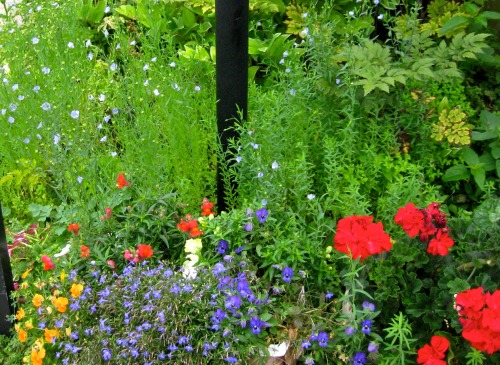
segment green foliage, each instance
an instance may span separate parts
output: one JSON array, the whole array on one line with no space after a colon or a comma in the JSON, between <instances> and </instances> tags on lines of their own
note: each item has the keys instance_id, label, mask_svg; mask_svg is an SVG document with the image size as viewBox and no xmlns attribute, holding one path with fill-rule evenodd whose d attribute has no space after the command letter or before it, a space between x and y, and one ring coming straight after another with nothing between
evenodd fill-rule
<instances>
[{"instance_id":1,"label":"green foliage","mask_svg":"<svg viewBox=\"0 0 500 365\"><path fill-rule=\"evenodd\" d=\"M413 356L412 345L413 339L411 326L404 314L400 312L391 320L388 327L384 328L384 332L386 332L385 339L385 350L391 354L382 359L382 364L398 364L405 365L408 361L408 357Z\"/></svg>"}]
</instances>

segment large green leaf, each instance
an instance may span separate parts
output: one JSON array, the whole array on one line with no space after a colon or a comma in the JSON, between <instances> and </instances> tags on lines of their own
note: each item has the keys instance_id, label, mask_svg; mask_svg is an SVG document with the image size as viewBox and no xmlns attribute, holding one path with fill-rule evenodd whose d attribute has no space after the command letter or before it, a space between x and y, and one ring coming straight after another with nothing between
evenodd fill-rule
<instances>
[{"instance_id":1,"label":"large green leaf","mask_svg":"<svg viewBox=\"0 0 500 365\"><path fill-rule=\"evenodd\" d=\"M470 172L468 168L464 165L463 164L459 164L451 167L447 170L442 178L443 182L449 182L454 181L465 180L469 178L470 176Z\"/></svg>"},{"instance_id":2,"label":"large green leaf","mask_svg":"<svg viewBox=\"0 0 500 365\"><path fill-rule=\"evenodd\" d=\"M455 16L446 22L440 30L438 35L442 36L448 33L464 27L469 23L469 18L464 16Z\"/></svg>"}]
</instances>

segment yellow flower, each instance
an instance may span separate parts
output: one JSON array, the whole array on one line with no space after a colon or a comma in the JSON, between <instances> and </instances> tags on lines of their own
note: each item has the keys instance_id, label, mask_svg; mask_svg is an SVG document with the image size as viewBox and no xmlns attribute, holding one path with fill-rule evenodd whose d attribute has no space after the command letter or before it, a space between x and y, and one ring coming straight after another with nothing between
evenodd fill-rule
<instances>
[{"instance_id":1,"label":"yellow flower","mask_svg":"<svg viewBox=\"0 0 500 365\"><path fill-rule=\"evenodd\" d=\"M19 321L25 317L25 312L23 308L21 308L17 311L16 315L16 319Z\"/></svg>"},{"instance_id":2,"label":"yellow flower","mask_svg":"<svg viewBox=\"0 0 500 365\"><path fill-rule=\"evenodd\" d=\"M63 297L58 297L53 302L57 309L59 313L64 313L67 309L68 302L69 302L67 298Z\"/></svg>"},{"instance_id":3,"label":"yellow flower","mask_svg":"<svg viewBox=\"0 0 500 365\"><path fill-rule=\"evenodd\" d=\"M28 287L29 286L27 282L23 282L23 284L22 282L20 286L21 288L22 289L27 289Z\"/></svg>"},{"instance_id":4,"label":"yellow flower","mask_svg":"<svg viewBox=\"0 0 500 365\"><path fill-rule=\"evenodd\" d=\"M25 320L25 325L26 329L30 330L31 328L32 330L33 326L31 319L26 321Z\"/></svg>"},{"instance_id":5,"label":"yellow flower","mask_svg":"<svg viewBox=\"0 0 500 365\"><path fill-rule=\"evenodd\" d=\"M21 276L22 279L25 279L28 275L32 269L33 268L28 268Z\"/></svg>"},{"instance_id":6,"label":"yellow flower","mask_svg":"<svg viewBox=\"0 0 500 365\"><path fill-rule=\"evenodd\" d=\"M68 326L65 330L66 336L70 337L69 336L71 335L71 328L69 327Z\"/></svg>"},{"instance_id":7,"label":"yellow flower","mask_svg":"<svg viewBox=\"0 0 500 365\"><path fill-rule=\"evenodd\" d=\"M51 308L50 306L46 308L46 310L49 315L52 314L52 310L53 312L52 306Z\"/></svg>"},{"instance_id":8,"label":"yellow flower","mask_svg":"<svg viewBox=\"0 0 500 365\"><path fill-rule=\"evenodd\" d=\"M44 300L44 298L43 296L39 294L35 294L32 301L34 306L38 308L38 306L39 308Z\"/></svg>"},{"instance_id":9,"label":"yellow flower","mask_svg":"<svg viewBox=\"0 0 500 365\"><path fill-rule=\"evenodd\" d=\"M20 341L24 343L25 342L26 342L28 335L28 333L21 328L19 328L18 333L18 337Z\"/></svg>"},{"instance_id":10,"label":"yellow flower","mask_svg":"<svg viewBox=\"0 0 500 365\"><path fill-rule=\"evenodd\" d=\"M77 298L80 296L84 288L82 284L79 284L73 283L71 289L70 288L71 296L76 299Z\"/></svg>"},{"instance_id":11,"label":"yellow flower","mask_svg":"<svg viewBox=\"0 0 500 365\"><path fill-rule=\"evenodd\" d=\"M63 270L60 275L60 280L61 282L65 280L66 276L67 276L64 270Z\"/></svg>"},{"instance_id":12,"label":"yellow flower","mask_svg":"<svg viewBox=\"0 0 500 365\"><path fill-rule=\"evenodd\" d=\"M50 343L53 343L54 340L60 336L60 333L58 329L56 328L51 330L46 328L44 331L45 340Z\"/></svg>"}]
</instances>

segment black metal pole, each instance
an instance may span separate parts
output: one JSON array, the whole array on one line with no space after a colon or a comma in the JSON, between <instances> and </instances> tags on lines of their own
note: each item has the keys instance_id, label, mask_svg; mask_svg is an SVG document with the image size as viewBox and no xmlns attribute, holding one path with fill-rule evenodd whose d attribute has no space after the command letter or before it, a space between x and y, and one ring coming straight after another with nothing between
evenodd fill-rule
<instances>
[{"instance_id":1,"label":"black metal pole","mask_svg":"<svg viewBox=\"0 0 500 365\"><path fill-rule=\"evenodd\" d=\"M235 120L242 119L247 120L248 84L248 24L249 0L216 0L215 4L216 18L216 74L217 118L218 130L223 156L228 150L228 143L230 139L235 139L239 136L234 129ZM229 164L225 161L218 161L217 168L217 202L219 212L227 209L226 194L226 188L235 189L235 182L231 181L232 187L226 187L222 175L222 167Z\"/></svg>"},{"instance_id":2,"label":"black metal pole","mask_svg":"<svg viewBox=\"0 0 500 365\"><path fill-rule=\"evenodd\" d=\"M13 279L8 251L2 211L0 204L0 334L5 335L9 335L13 324L7 319L13 313L13 308L10 295L14 290Z\"/></svg>"}]
</instances>

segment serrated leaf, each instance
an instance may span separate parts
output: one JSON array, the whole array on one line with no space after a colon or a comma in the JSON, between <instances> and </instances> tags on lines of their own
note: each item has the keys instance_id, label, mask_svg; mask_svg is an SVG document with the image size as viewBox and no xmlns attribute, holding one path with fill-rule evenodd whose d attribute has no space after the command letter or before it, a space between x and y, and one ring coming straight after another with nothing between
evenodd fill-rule
<instances>
[{"instance_id":1,"label":"serrated leaf","mask_svg":"<svg viewBox=\"0 0 500 365\"><path fill-rule=\"evenodd\" d=\"M446 170L445 174L443 175L442 180L445 182L464 180L468 179L470 176L470 172L468 168L464 165L463 164L460 164L453 166Z\"/></svg>"}]
</instances>

